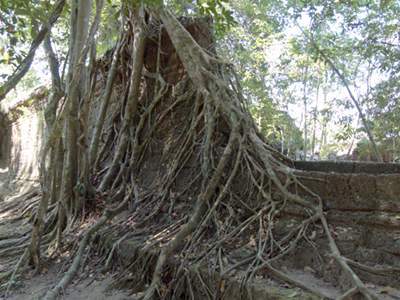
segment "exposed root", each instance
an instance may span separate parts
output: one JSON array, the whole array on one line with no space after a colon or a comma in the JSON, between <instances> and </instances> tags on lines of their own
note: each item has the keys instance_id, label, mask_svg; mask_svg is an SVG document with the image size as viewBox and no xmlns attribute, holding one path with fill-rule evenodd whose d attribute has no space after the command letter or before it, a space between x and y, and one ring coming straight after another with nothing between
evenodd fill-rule
<instances>
[{"instance_id":1,"label":"exposed root","mask_svg":"<svg viewBox=\"0 0 400 300\"><path fill-rule=\"evenodd\" d=\"M333 238L327 223L325 216L322 213L320 218L329 242L329 246L331 250L332 255L341 267L348 275L350 279L353 283L355 287L366 299L370 300L374 299L379 299L377 295L368 289L360 279L356 273L351 269L346 260L341 254Z\"/></svg>"},{"instance_id":2,"label":"exposed root","mask_svg":"<svg viewBox=\"0 0 400 300\"><path fill-rule=\"evenodd\" d=\"M20 258L17 263L14 270L10 275L10 278L7 284L6 295L7 296L10 290L16 283L16 277L19 273L21 268L25 265L29 257L29 253L27 249L26 249L24 253Z\"/></svg>"},{"instance_id":3,"label":"exposed root","mask_svg":"<svg viewBox=\"0 0 400 300\"><path fill-rule=\"evenodd\" d=\"M298 287L306 291L308 291L317 296L323 299L330 299L330 297L324 294L319 291L314 289L299 281L294 279L282 272L274 268L267 262L268 263L265 263L263 267L265 267L268 272L268 274L277 279L286 283L290 284L290 285Z\"/></svg>"},{"instance_id":4,"label":"exposed root","mask_svg":"<svg viewBox=\"0 0 400 300\"><path fill-rule=\"evenodd\" d=\"M321 224L332 256L351 281L353 287L342 295L341 300L358 293L367 299L377 299L376 295L366 287L352 267L381 274L387 271L368 267L343 257L332 235L324 213L322 199L303 184L290 167L286 158L281 156L267 143L254 125L232 67L202 48L170 12L148 10L147 14L161 18L163 26L157 26L157 63L147 61L144 52L152 34L150 24L135 12L135 22L125 25L134 27L135 35L121 38L115 51L106 91L101 103L103 120L106 108L110 119L95 130L106 131L103 141L101 132L96 132L95 151L90 152L91 170L90 183L100 191L95 195L75 187L81 202L77 207L69 206L68 199L61 198L57 203L49 203L42 199L38 212L40 224L33 232L32 238L36 251L29 257L37 267L40 262L40 250L51 243L61 243L64 235L72 230L80 219L104 209L104 213L84 235L70 267L59 283L45 295L45 299L55 299L66 288L78 271L89 243L102 227L117 214L125 209L126 215L100 232L102 236L111 235L114 241L103 254L105 268L110 268L116 250L125 238L136 240L142 247L132 255L132 262L118 277L115 285L129 283L134 292L142 292L142 299L164 299L199 298L220 299L223 293L221 286L210 285L203 275L203 269L218 273L220 277L239 275L242 289L256 277L270 277L308 291L319 297L328 298L324 294L290 277L275 266L304 242L308 242L308 236L316 224ZM163 44L170 39L172 43L165 51L174 48L177 54L175 77L179 83L173 83L164 63L167 59L163 53ZM109 103L112 84L118 76L122 77L118 85L121 101L113 106ZM299 212L290 227L283 221L289 210ZM132 53L126 54L129 43L135 45ZM27 240L21 240L19 244L25 249ZM20 268L19 263L11 278L15 277ZM104 208L117 204L117 209L111 210ZM115 73L119 62L122 74ZM132 59L132 66L123 63ZM59 179L51 178L53 185ZM167 32L168 38L162 38Z\"/></svg>"},{"instance_id":5,"label":"exposed root","mask_svg":"<svg viewBox=\"0 0 400 300\"><path fill-rule=\"evenodd\" d=\"M90 227L79 244L79 247L72 263L70 267L58 284L51 290L46 293L43 300L55 300L59 295L67 286L72 280L78 271L85 252L85 250L89 242L92 237L106 222L110 220L124 209L125 209L129 199L127 196L124 201L115 209L106 209L102 217L97 220L95 224Z\"/></svg>"}]
</instances>

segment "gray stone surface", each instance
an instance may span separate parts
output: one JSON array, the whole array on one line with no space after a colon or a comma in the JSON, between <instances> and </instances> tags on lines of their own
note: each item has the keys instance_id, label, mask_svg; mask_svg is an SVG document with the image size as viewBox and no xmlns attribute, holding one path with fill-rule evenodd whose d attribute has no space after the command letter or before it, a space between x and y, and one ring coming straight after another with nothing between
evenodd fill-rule
<instances>
[{"instance_id":1,"label":"gray stone surface","mask_svg":"<svg viewBox=\"0 0 400 300\"><path fill-rule=\"evenodd\" d=\"M294 161L294 165L295 169L307 171L325 172L330 173L330 172L341 173L355 173L378 174L400 174L400 163L379 163L373 162L339 161Z\"/></svg>"}]
</instances>

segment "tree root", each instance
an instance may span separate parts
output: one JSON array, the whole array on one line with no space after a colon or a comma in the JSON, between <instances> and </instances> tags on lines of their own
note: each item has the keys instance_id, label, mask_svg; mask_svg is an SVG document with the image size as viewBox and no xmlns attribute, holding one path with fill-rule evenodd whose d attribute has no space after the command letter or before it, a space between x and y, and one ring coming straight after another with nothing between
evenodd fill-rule
<instances>
[{"instance_id":1,"label":"tree root","mask_svg":"<svg viewBox=\"0 0 400 300\"><path fill-rule=\"evenodd\" d=\"M124 209L128 203L129 199L127 196L122 203L118 207L114 209L106 209L102 217L93 225L90 228L86 233L83 238L79 245L79 247L74 259L70 267L58 284L52 289L46 293L43 300L53 300L57 299L58 295L63 291L72 280L75 275L79 269L80 264L84 255L85 250L91 238L106 222L110 220Z\"/></svg>"},{"instance_id":2,"label":"tree root","mask_svg":"<svg viewBox=\"0 0 400 300\"><path fill-rule=\"evenodd\" d=\"M16 277L19 273L20 269L25 265L29 257L29 253L27 248L24 253L20 258L17 263L14 270L10 275L10 279L8 280L6 292L6 296L8 295L11 288L15 285L16 281Z\"/></svg>"},{"instance_id":3,"label":"tree root","mask_svg":"<svg viewBox=\"0 0 400 300\"><path fill-rule=\"evenodd\" d=\"M237 140L237 131L234 129L231 133L229 140L219 163L211 179L209 184L203 194L199 196L196 202L195 209L191 217L188 221L165 247L163 247L159 256L153 275L152 281L143 298L145 300L149 300L154 298L161 282L161 275L165 264L169 256L183 243L185 238L194 231L200 222L207 208L206 204L214 194L217 186L222 176L222 174L232 154L234 145Z\"/></svg>"},{"instance_id":4,"label":"tree root","mask_svg":"<svg viewBox=\"0 0 400 300\"><path fill-rule=\"evenodd\" d=\"M222 292L209 285L199 271L190 277L187 269L199 266L218 271L221 277L238 271L242 273L242 287L261 273L308 291L319 297L329 298L322 293L292 278L275 267L284 257L291 253L304 241L315 223L321 223L332 256L351 281L353 287L339 298L346 299L358 293L367 299L377 299L376 295L366 287L352 267L373 273L397 272L397 269L375 269L345 258L341 253L332 235L324 213L322 199L305 186L283 158L267 143L254 125L232 68L200 47L176 18L169 11L148 11L149 14L159 16L174 46L186 75L179 84L172 86L163 79L158 60L157 73L151 74L143 68L146 25L136 13L135 28L138 32L134 39L133 65L130 80L119 85L124 100L111 111L109 104L114 73L118 68L118 54L123 64L125 49L133 37L120 40L114 54L110 76L103 99L102 120L106 110L112 117L109 126L97 125L94 149L101 148L100 152L92 151L89 157L92 164L92 184L102 191L90 200L95 212L106 205L120 203L116 209L105 209L103 214L84 234L71 265L59 283L44 296L46 300L55 299L73 279L80 268L90 241L107 222L125 208L129 207L126 218L104 230L103 234L121 230L123 235L102 258L106 268L110 267L115 251L122 240L128 236L142 237L146 242L134 257L132 264L120 276L119 281L135 281L135 289L143 291L142 299L177 299L183 295L194 300L199 292L210 299L218 298ZM54 227L46 230L45 237L47 244L54 240L61 243L63 234L72 230L83 214L78 206L68 205L68 199L61 198L53 207L57 207L57 215L47 219ZM38 210L40 223L31 236L37 246L35 265L39 265L40 241L42 237L45 215L56 213L54 209L49 210L47 200L43 198ZM300 210L302 217L293 221L293 227L285 227L281 218L290 209ZM145 169L158 138L163 149L157 149L156 171ZM11 277L11 282L27 259L26 249ZM103 126L108 133L102 147L100 147ZM144 182L147 175L152 182L145 186L139 186L138 181ZM146 78L141 89L142 69ZM171 261L178 261L177 266L169 267ZM158 55L163 52L159 44ZM193 170L187 173L188 165Z\"/></svg>"},{"instance_id":5,"label":"tree root","mask_svg":"<svg viewBox=\"0 0 400 300\"><path fill-rule=\"evenodd\" d=\"M325 217L321 211L320 219L327 237L332 254L333 257L341 267L348 275L353 283L355 287L366 299L371 300L379 299L377 295L368 289L360 279L356 273L351 269L346 260L340 253L335 241L332 236L327 222Z\"/></svg>"},{"instance_id":6,"label":"tree root","mask_svg":"<svg viewBox=\"0 0 400 300\"><path fill-rule=\"evenodd\" d=\"M273 267L268 263L267 262L264 266L268 272L268 274L275 278L293 286L294 286L298 287L306 291L308 291L317 296L323 299L331 299L330 297L324 294L319 291L314 289L299 281L294 279L282 272L278 270Z\"/></svg>"},{"instance_id":7,"label":"tree root","mask_svg":"<svg viewBox=\"0 0 400 300\"><path fill-rule=\"evenodd\" d=\"M345 258L343 258L331 234L323 212L322 199L299 182L289 168L271 154L269 147L260 137L254 127L247 122L246 114L241 111L242 107L239 100L226 85L217 68L211 65L212 60L193 40L181 25L169 12L161 11L160 16L190 77L201 93L208 109L205 115L207 127L203 146L205 158L202 163L203 180L207 183L202 185L206 189L216 184L211 178L208 182L207 175L213 164L210 138L214 133L214 125L219 112L232 128L238 124L244 128L239 130L241 143L247 142L247 153L252 153L247 156L251 182L255 183L255 189L249 189L249 195L253 195L258 188L258 194L267 201L265 213L268 217L269 223L259 229L259 243L255 245L258 253L253 264L261 260L263 267L290 284L301 285L284 274L273 268L270 264L270 260L279 257L293 249L302 237L305 225L291 232L284 239L276 240L271 229L272 222L285 205L289 203L301 207L314 215L310 220L321 222L332 254L339 266L347 273L353 284L366 299L377 299L376 295L367 289L364 284L349 266ZM200 204L196 203L196 208L189 221L161 250L156 267L153 273L153 279L143 298L147 300L160 296L160 287L163 268L169 258L180 246L188 235L196 231L189 243L195 243L204 227L204 224L200 226L203 215L207 214L206 221L214 212L215 208L210 209L205 206L212 198L208 197L206 202ZM292 185L296 187L300 186L310 194L311 198L306 200L295 192L291 192L289 188ZM260 176L264 180L265 173L268 179L269 192L265 191L264 183L259 180ZM278 193L283 200L280 208L276 207L280 201L275 201ZM250 266L247 270L248 274L254 274L254 267ZM222 189L217 195L225 196L226 190ZM218 205L221 200L217 197L212 206ZM292 242L290 235L297 237ZM218 166L224 158L222 154ZM276 191L273 196L272 187ZM201 231L194 227L202 227ZM220 204L228 205L227 201ZM233 218L236 212L231 212ZM263 221L260 215L260 225ZM264 253L269 247L269 253ZM258 171L259 175L252 174ZM218 233L222 229L216 229ZM264 260L263 256L269 257ZM197 67L201 65L201 70Z\"/></svg>"}]
</instances>

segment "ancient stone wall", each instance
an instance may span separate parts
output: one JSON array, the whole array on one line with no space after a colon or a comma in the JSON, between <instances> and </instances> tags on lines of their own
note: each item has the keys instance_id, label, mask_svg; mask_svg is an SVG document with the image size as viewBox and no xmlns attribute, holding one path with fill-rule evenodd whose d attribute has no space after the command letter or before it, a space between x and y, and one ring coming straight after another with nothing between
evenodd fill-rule
<instances>
[{"instance_id":1,"label":"ancient stone wall","mask_svg":"<svg viewBox=\"0 0 400 300\"><path fill-rule=\"evenodd\" d=\"M375 175L384 174L400 174L400 163L379 163L375 162L343 161L294 161L294 168L300 170L316 172L324 172L347 173L354 173L377 174Z\"/></svg>"},{"instance_id":2,"label":"ancient stone wall","mask_svg":"<svg viewBox=\"0 0 400 300\"><path fill-rule=\"evenodd\" d=\"M37 180L39 175L39 161L44 133L44 121L43 110L46 94L43 89L36 92L27 99L19 102L13 106L3 110L0 116L0 168L4 169L8 169L8 174L11 179L22 180Z\"/></svg>"}]
</instances>

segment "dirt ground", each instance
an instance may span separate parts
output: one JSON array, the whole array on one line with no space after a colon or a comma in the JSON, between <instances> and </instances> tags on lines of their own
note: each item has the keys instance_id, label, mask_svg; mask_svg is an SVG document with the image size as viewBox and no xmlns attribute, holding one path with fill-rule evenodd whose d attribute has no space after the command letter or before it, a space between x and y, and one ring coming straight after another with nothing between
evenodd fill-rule
<instances>
[{"instance_id":1,"label":"dirt ground","mask_svg":"<svg viewBox=\"0 0 400 300\"><path fill-rule=\"evenodd\" d=\"M99 300L119 300L132 299L127 292L115 290L107 290L111 280L106 277L102 278L98 276L96 277L91 277L80 280L76 280L73 282L59 299L72 300L88 299ZM49 270L46 274L35 276L28 280L24 281L22 286L15 290L7 297L0 297L1 300L12 300L39 299L51 288L59 281L62 275L57 270L59 266L55 265L53 269Z\"/></svg>"},{"instance_id":2,"label":"dirt ground","mask_svg":"<svg viewBox=\"0 0 400 300\"><path fill-rule=\"evenodd\" d=\"M67 300L90 299L101 300L106 299L115 300L132 299L127 292L113 290L109 292L108 287L111 281L110 276L91 274L90 270L86 270L81 278L76 278L60 298ZM16 300L39 299L61 279L65 266L61 263L54 265L43 274L32 276L30 271L24 273L25 277L19 282L18 286L11 291L9 295L0 294L0 300ZM11 206L19 200L18 194L23 194L28 192L32 187L30 184L22 188L18 188L14 191L11 190L8 184L8 175L6 169L0 169L0 243L12 234L19 233L23 234L29 225L22 220L10 223L13 215L3 208ZM4 258L0 258L0 271L7 271L3 263Z\"/></svg>"},{"instance_id":3,"label":"dirt ground","mask_svg":"<svg viewBox=\"0 0 400 300\"><path fill-rule=\"evenodd\" d=\"M97 300L108 299L112 300L135 299L128 291L114 290L110 290L109 286L112 280L110 274L103 274L93 271L96 268L89 265L86 269L79 274L60 297L59 299L75 300L82 299L92 299ZM17 234L21 236L29 229L30 224L24 220L20 220L11 222L13 215L8 208L21 202L21 195L25 195L35 188L34 185L25 183L19 186L14 184L12 190L8 182L7 170L1 168L0 173L0 244L9 237ZM15 288L6 296L0 293L0 300L9 300L40 299L46 292L57 284L63 275L68 265L62 261L57 263L51 263L50 269L39 275L33 276L33 271L28 270ZM301 282L319 291L330 298L335 298L340 295L340 291L320 278L316 278L308 269L300 270L295 270L289 266L284 270L287 274ZM400 299L400 292L391 287L382 285L384 286L368 286L379 295L381 299ZM294 299L301 299L300 292L292 292L297 290L276 282L270 285L284 290L289 288ZM0 272L7 270L4 264L4 258L0 257ZM268 286L263 281L261 290L265 291ZM125 255L133 251L132 249L124 248ZM265 294L262 291L263 296L256 299L264 299Z\"/></svg>"}]
</instances>

